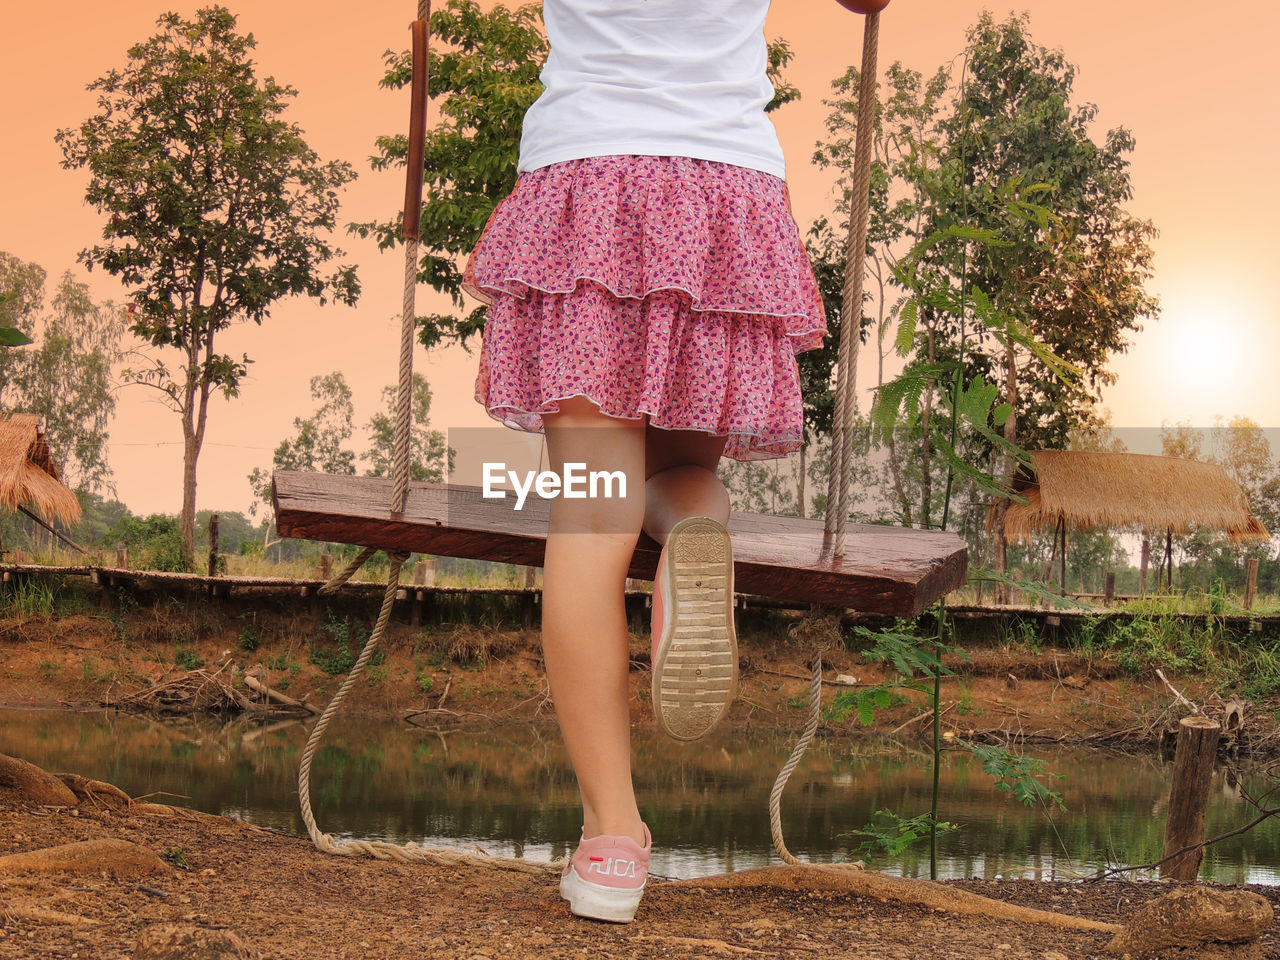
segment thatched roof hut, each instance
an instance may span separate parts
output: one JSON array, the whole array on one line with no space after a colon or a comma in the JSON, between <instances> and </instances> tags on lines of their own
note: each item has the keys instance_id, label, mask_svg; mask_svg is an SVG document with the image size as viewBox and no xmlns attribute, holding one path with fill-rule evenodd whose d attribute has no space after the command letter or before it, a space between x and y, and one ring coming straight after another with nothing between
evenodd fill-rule
<instances>
[{"instance_id":1,"label":"thatched roof hut","mask_svg":"<svg viewBox=\"0 0 1280 960\"><path fill-rule=\"evenodd\" d=\"M17 414L0 421L0 508L16 509L24 504L34 507L48 522L57 519L69 524L76 522L81 518L80 505L74 493L60 482L60 475L52 459L48 445L39 427L39 420L35 415Z\"/></svg>"},{"instance_id":2,"label":"thatched roof hut","mask_svg":"<svg viewBox=\"0 0 1280 960\"><path fill-rule=\"evenodd\" d=\"M1084 451L1032 451L1031 470L1015 481L1015 490L1027 499L1027 504L1011 504L1006 512L1005 533L1009 539L1029 540L1035 529L1055 529L1061 521L1069 529L1106 528L1145 528L1181 534L1195 526L1224 532L1235 542L1247 539L1266 539L1270 536L1261 522L1251 514L1245 493L1220 465L1160 456Z\"/></svg>"}]
</instances>

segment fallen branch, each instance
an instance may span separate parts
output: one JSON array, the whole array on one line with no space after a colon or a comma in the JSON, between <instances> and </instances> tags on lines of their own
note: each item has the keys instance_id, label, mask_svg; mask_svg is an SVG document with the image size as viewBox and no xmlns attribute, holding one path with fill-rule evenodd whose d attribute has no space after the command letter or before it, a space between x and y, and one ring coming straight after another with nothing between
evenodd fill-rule
<instances>
[{"instance_id":1,"label":"fallen branch","mask_svg":"<svg viewBox=\"0 0 1280 960\"><path fill-rule=\"evenodd\" d=\"M1155 672L1158 677L1175 696L1178 700L1190 708L1195 715L1205 716L1204 711L1197 705L1192 702L1173 686L1159 667Z\"/></svg>"},{"instance_id":2,"label":"fallen branch","mask_svg":"<svg viewBox=\"0 0 1280 960\"><path fill-rule=\"evenodd\" d=\"M39 907L27 906L7 905L0 909L0 915L7 919L31 920L38 923L53 924L62 924L76 926L96 925L99 921L92 919Z\"/></svg>"},{"instance_id":3,"label":"fallen branch","mask_svg":"<svg viewBox=\"0 0 1280 960\"><path fill-rule=\"evenodd\" d=\"M319 709L304 701L299 701L271 688L251 673L247 672L243 675L245 685L251 690L262 695L269 700L287 707L304 710L313 715L320 713Z\"/></svg>"}]
</instances>

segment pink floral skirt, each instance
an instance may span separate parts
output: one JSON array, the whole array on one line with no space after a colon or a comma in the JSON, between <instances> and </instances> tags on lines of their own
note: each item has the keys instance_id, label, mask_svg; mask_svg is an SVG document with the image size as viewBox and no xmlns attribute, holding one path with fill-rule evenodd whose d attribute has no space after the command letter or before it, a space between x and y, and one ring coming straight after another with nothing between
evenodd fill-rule
<instances>
[{"instance_id":1,"label":"pink floral skirt","mask_svg":"<svg viewBox=\"0 0 1280 960\"><path fill-rule=\"evenodd\" d=\"M819 346L827 332L824 307L790 207L785 181L773 175L736 165L675 156L616 155L565 161L520 174L514 191L496 207L464 271L463 290L489 305L474 396L493 417L517 429L541 431L542 415L558 411L558 400L584 395L609 416L636 419L647 416L651 426L728 436L724 455L739 460L777 458L797 449L802 439L802 407L796 353Z\"/></svg>"}]
</instances>

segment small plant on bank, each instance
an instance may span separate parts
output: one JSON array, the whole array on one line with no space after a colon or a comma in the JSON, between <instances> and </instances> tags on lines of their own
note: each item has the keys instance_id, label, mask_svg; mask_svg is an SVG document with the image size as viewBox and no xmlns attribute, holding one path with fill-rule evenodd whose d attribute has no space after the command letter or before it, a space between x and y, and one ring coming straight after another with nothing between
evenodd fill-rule
<instances>
[{"instance_id":1,"label":"small plant on bank","mask_svg":"<svg viewBox=\"0 0 1280 960\"><path fill-rule=\"evenodd\" d=\"M205 665L205 661L192 649L188 647L177 647L174 652L174 661L175 665L189 671L197 670L201 668Z\"/></svg>"},{"instance_id":2,"label":"small plant on bank","mask_svg":"<svg viewBox=\"0 0 1280 960\"><path fill-rule=\"evenodd\" d=\"M257 650L261 644L262 639L256 630L254 624L247 624L242 629L240 636L240 644L241 648L247 651L252 652Z\"/></svg>"},{"instance_id":3,"label":"small plant on bank","mask_svg":"<svg viewBox=\"0 0 1280 960\"><path fill-rule=\"evenodd\" d=\"M185 849L178 847L165 849L161 854L162 859L166 860L175 867L182 870L189 870L190 868L185 856Z\"/></svg>"},{"instance_id":4,"label":"small plant on bank","mask_svg":"<svg viewBox=\"0 0 1280 960\"><path fill-rule=\"evenodd\" d=\"M362 649L368 635L364 626L357 621L354 625L347 619L338 620L330 610L328 618L322 628L330 637L329 642L313 641L308 660L331 677L348 673L355 664L358 652ZM381 666L385 660L385 651L375 650L368 661L371 667Z\"/></svg>"}]
</instances>

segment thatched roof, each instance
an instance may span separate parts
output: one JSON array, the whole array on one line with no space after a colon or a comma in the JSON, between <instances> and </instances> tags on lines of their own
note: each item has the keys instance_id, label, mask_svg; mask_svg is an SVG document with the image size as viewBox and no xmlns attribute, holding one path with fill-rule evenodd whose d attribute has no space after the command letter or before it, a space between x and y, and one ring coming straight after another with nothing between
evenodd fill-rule
<instances>
[{"instance_id":1,"label":"thatched roof","mask_svg":"<svg viewBox=\"0 0 1280 960\"><path fill-rule=\"evenodd\" d=\"M1007 538L1027 540L1037 528L1053 529L1061 518L1071 529L1104 528L1141 528L1184 533L1191 527L1203 527L1226 533L1233 541L1268 538L1269 534L1259 520L1251 514L1243 489L1217 464L1160 456L1082 451L1039 451L1031 453L1031 472L1015 481L1015 489L1029 501L1024 505L1015 503L1008 508L1005 524Z\"/></svg>"},{"instance_id":2,"label":"thatched roof","mask_svg":"<svg viewBox=\"0 0 1280 960\"><path fill-rule=\"evenodd\" d=\"M60 482L60 475L52 459L48 445L39 429L39 420L35 415L17 414L7 419L0 419L0 507L14 509L23 504L33 508L47 520L59 519L67 523L77 522L81 515L79 503L74 493Z\"/></svg>"}]
</instances>

